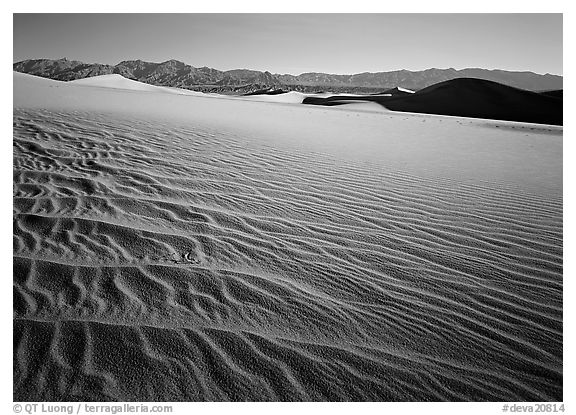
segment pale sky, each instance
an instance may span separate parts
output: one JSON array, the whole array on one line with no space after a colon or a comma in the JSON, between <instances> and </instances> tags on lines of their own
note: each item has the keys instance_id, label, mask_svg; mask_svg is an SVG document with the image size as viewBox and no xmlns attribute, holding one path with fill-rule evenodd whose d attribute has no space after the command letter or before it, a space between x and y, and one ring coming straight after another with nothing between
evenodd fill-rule
<instances>
[{"instance_id":1,"label":"pale sky","mask_svg":"<svg viewBox=\"0 0 576 415\"><path fill-rule=\"evenodd\" d=\"M14 14L14 61L44 58L55 59L64 57L89 63L116 64L123 60L139 59L155 62L176 59L196 67L206 66L222 70L242 68L281 73L323 72L341 74L398 70L421 70L431 68L462 68L473 67L547 73L562 75L562 14Z\"/></svg>"}]
</instances>

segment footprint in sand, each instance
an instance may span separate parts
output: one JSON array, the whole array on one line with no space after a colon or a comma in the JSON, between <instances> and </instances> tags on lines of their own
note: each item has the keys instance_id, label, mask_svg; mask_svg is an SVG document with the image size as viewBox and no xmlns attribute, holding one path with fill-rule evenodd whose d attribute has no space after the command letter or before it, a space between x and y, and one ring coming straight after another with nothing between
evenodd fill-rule
<instances>
[{"instance_id":1,"label":"footprint in sand","mask_svg":"<svg viewBox=\"0 0 576 415\"><path fill-rule=\"evenodd\" d=\"M198 264L200 263L199 259L194 256L191 251L184 254L183 255L184 260L188 263Z\"/></svg>"},{"instance_id":2,"label":"footprint in sand","mask_svg":"<svg viewBox=\"0 0 576 415\"><path fill-rule=\"evenodd\" d=\"M191 251L183 253L179 257L177 253L173 253L169 256L166 258L177 264L182 263L197 264L201 263L199 259L195 257L194 253Z\"/></svg>"}]
</instances>

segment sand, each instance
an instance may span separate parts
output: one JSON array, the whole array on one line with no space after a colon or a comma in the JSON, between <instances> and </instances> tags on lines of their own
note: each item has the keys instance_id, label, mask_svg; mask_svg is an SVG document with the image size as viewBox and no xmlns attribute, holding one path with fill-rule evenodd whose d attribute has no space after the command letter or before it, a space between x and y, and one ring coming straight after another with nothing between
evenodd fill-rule
<instances>
[{"instance_id":1,"label":"sand","mask_svg":"<svg viewBox=\"0 0 576 415\"><path fill-rule=\"evenodd\" d=\"M181 95L204 96L202 92L197 92L179 88L159 86L152 85L129 79L126 78L118 74L112 74L108 75L103 75L80 79L67 82L68 85L118 89L123 90L144 91L149 92L166 93Z\"/></svg>"},{"instance_id":2,"label":"sand","mask_svg":"<svg viewBox=\"0 0 576 415\"><path fill-rule=\"evenodd\" d=\"M14 401L87 401L318 400L387 401L562 401L562 127L354 109L196 96L65 83L14 74Z\"/></svg>"},{"instance_id":3,"label":"sand","mask_svg":"<svg viewBox=\"0 0 576 415\"><path fill-rule=\"evenodd\" d=\"M334 95L326 97L318 96L305 97L302 102L306 104L331 106L349 103L352 100L377 102L389 110L405 112L443 115L486 119L501 120L563 126L563 103L561 91L551 91L547 93L538 93L519 89L487 80L472 78L457 78L436 84L413 93L401 88L396 88L397 92L390 90L382 94L373 94L354 97Z\"/></svg>"}]
</instances>

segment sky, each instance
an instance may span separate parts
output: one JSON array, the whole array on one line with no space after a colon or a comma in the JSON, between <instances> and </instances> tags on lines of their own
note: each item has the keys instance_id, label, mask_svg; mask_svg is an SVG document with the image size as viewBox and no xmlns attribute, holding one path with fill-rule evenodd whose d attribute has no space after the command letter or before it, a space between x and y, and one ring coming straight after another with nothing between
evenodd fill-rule
<instances>
[{"instance_id":1,"label":"sky","mask_svg":"<svg viewBox=\"0 0 576 415\"><path fill-rule=\"evenodd\" d=\"M44 58L53 59L64 58L91 63L116 64L124 60L140 59L153 62L176 59L196 67L207 66L221 70L238 69L251 69L296 75L305 72L321 72L339 74L389 71L403 69L415 71L431 68L475 68L498 69L562 75L562 14L429 14L13 14L13 61Z\"/></svg>"}]
</instances>

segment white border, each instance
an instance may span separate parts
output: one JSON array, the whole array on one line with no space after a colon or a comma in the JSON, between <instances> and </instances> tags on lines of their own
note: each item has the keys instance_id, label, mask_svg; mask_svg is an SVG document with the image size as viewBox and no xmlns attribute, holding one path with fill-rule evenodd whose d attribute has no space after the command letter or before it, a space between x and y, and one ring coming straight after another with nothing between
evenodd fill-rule
<instances>
[{"instance_id":1,"label":"white border","mask_svg":"<svg viewBox=\"0 0 576 415\"><path fill-rule=\"evenodd\" d=\"M575 39L573 11L568 1L518 2L495 0L484 0L470 5L464 2L439 0L432 1L416 0L405 2L390 2L380 1L312 2L308 0L295 0L276 5L269 0L202 2L202 4L187 1L138 3L136 8L133 3L104 0L95 2L26 0L3 6L1 18L2 50L6 62L1 67L3 83L2 140L1 163L1 195L7 195L0 205L0 215L7 230L2 234L0 251L6 271L2 279L0 319L4 336L1 348L3 374L1 378L1 413L12 414L12 293L11 284L12 252L11 240L8 224L12 203L8 196L12 194L12 139L12 86L11 63L6 60L12 59L12 13L95 12L134 12L176 13L193 12L197 13L214 12L282 12L317 13L336 12L355 13L362 12L377 13L511 13L564 13L564 81L565 85L564 168L564 384L564 402L568 413L572 413L576 405L571 393L574 383L574 354L576 349L573 326L574 306L574 292L576 272L574 257L574 198L571 193L574 174L572 159L576 145L571 118L566 116L572 112L572 93L574 85L572 81L573 55L568 53L569 41ZM296 411L312 412L321 411L345 414L356 411L382 414L386 413L479 414L501 413L502 403L331 403L309 404L287 403L176 403L174 407L174 414L188 414L197 411L224 411L242 415L268 414L272 409L275 414L287 414Z\"/></svg>"}]
</instances>

